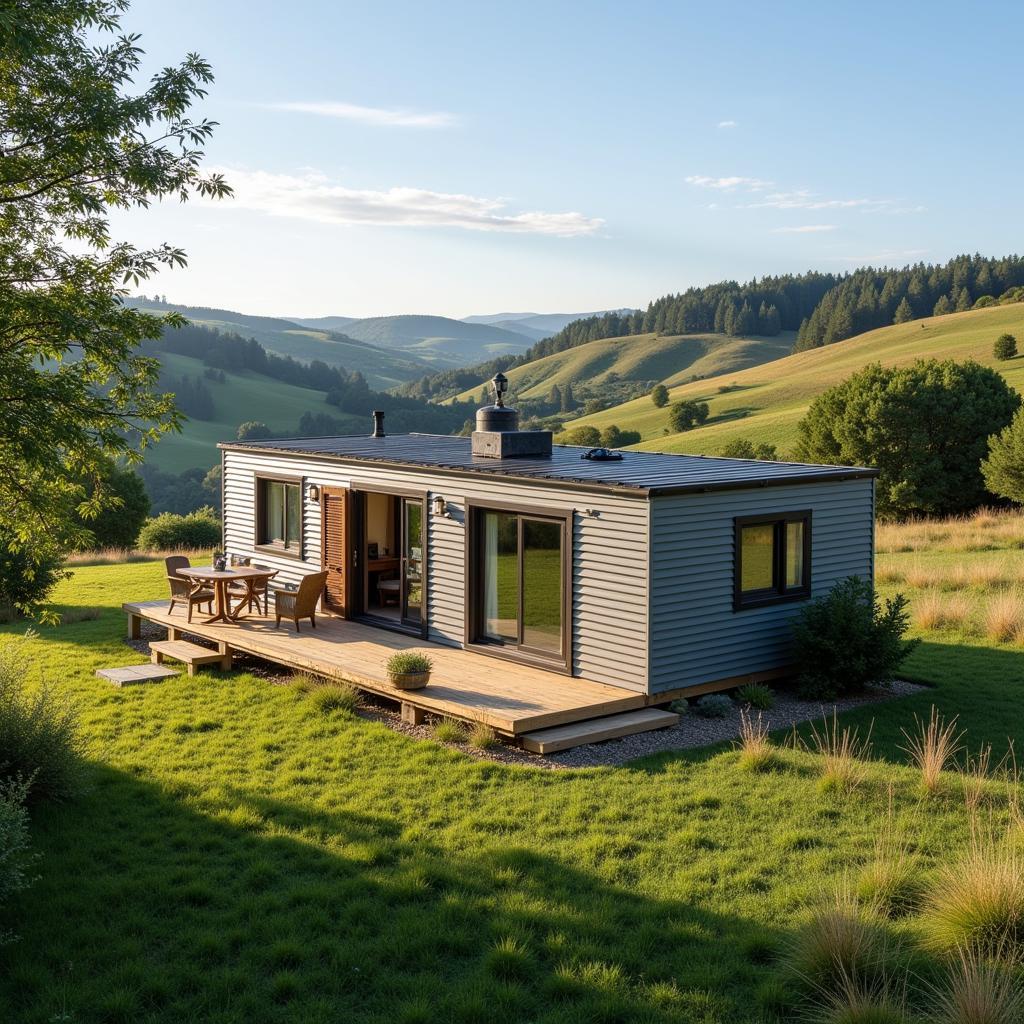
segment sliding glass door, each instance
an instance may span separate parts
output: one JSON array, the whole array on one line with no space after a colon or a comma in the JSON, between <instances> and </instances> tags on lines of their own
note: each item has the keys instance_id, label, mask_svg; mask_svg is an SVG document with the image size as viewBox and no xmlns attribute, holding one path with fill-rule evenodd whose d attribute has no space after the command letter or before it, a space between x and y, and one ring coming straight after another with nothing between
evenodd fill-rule
<instances>
[{"instance_id":1,"label":"sliding glass door","mask_svg":"<svg viewBox=\"0 0 1024 1024\"><path fill-rule=\"evenodd\" d=\"M529 514L477 509L473 525L475 540L475 640L518 650L529 656L565 661L566 585L565 520Z\"/></svg>"},{"instance_id":2,"label":"sliding glass door","mask_svg":"<svg viewBox=\"0 0 1024 1024\"><path fill-rule=\"evenodd\" d=\"M422 623L424 594L423 527L423 501L419 498L403 498L401 500L401 532L402 538L401 579L401 618L403 623L419 627Z\"/></svg>"}]
</instances>

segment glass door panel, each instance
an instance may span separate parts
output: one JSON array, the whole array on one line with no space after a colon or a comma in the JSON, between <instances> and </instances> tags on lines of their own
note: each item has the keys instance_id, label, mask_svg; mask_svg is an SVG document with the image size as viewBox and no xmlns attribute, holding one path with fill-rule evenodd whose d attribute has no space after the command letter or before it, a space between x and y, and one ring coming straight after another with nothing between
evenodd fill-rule
<instances>
[{"instance_id":1,"label":"glass door panel","mask_svg":"<svg viewBox=\"0 0 1024 1024\"><path fill-rule=\"evenodd\" d=\"M423 615L424 591L423 534L423 508L421 500L402 498L402 574L401 615L403 622L413 625L420 625Z\"/></svg>"},{"instance_id":2,"label":"glass door panel","mask_svg":"<svg viewBox=\"0 0 1024 1024\"><path fill-rule=\"evenodd\" d=\"M482 534L481 538L482 632L485 638L516 644L519 636L518 609L518 517L496 512L486 512L481 517Z\"/></svg>"},{"instance_id":3,"label":"glass door panel","mask_svg":"<svg viewBox=\"0 0 1024 1024\"><path fill-rule=\"evenodd\" d=\"M557 655L562 652L562 527L560 523L523 518L522 526L522 646Z\"/></svg>"}]
</instances>

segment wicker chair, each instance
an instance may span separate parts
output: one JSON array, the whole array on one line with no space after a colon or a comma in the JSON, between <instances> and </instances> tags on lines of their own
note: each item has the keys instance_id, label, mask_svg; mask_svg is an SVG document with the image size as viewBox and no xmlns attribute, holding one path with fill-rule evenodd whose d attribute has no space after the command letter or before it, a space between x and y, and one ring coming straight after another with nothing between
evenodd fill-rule
<instances>
[{"instance_id":1,"label":"wicker chair","mask_svg":"<svg viewBox=\"0 0 1024 1024\"><path fill-rule=\"evenodd\" d=\"M281 618L288 618L294 623L296 632L299 632L299 619L309 618L313 628L316 628L315 610L324 588L328 573L323 571L307 575L302 579L297 590L293 591L273 589L275 617L275 628L280 628Z\"/></svg>"},{"instance_id":2,"label":"wicker chair","mask_svg":"<svg viewBox=\"0 0 1024 1024\"><path fill-rule=\"evenodd\" d=\"M185 603L187 607L187 621L191 623L193 607L206 604L211 615L214 595L212 590L202 588L191 580L181 575L179 570L190 567L190 560L185 556L175 555L165 558L165 568L170 590L170 603L167 611L171 613L177 603Z\"/></svg>"}]
</instances>

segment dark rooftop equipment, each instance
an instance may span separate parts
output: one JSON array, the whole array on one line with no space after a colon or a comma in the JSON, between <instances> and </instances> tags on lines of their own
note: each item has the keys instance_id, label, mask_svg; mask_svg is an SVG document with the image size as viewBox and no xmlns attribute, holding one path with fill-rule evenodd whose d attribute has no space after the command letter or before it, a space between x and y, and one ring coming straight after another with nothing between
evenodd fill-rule
<instances>
[{"instance_id":1,"label":"dark rooftop equipment","mask_svg":"<svg viewBox=\"0 0 1024 1024\"><path fill-rule=\"evenodd\" d=\"M623 455L621 452L613 451L605 447L595 447L582 454L579 458L594 461L618 461L623 459Z\"/></svg>"},{"instance_id":2,"label":"dark rooftop equipment","mask_svg":"<svg viewBox=\"0 0 1024 1024\"><path fill-rule=\"evenodd\" d=\"M504 374L498 372L490 383L495 398L493 405L481 407L477 412L475 429L471 436L471 451L473 456L501 459L510 458L550 458L552 451L552 433L548 431L523 431L518 429L518 414L516 410L505 406L503 397L508 389L508 381Z\"/></svg>"},{"instance_id":3,"label":"dark rooftop equipment","mask_svg":"<svg viewBox=\"0 0 1024 1024\"><path fill-rule=\"evenodd\" d=\"M373 432L371 436L375 438L385 438L384 423L385 412L381 410L374 410L372 413L374 425Z\"/></svg>"}]
</instances>

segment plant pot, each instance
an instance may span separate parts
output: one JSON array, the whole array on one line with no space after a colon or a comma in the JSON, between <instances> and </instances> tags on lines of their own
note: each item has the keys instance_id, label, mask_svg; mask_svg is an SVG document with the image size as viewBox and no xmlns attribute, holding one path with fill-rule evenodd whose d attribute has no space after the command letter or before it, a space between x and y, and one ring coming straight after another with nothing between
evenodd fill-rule
<instances>
[{"instance_id":1,"label":"plant pot","mask_svg":"<svg viewBox=\"0 0 1024 1024\"><path fill-rule=\"evenodd\" d=\"M415 690L425 687L429 681L430 675L430 671L425 672L393 674L389 677L392 685L396 688L402 690Z\"/></svg>"}]
</instances>

